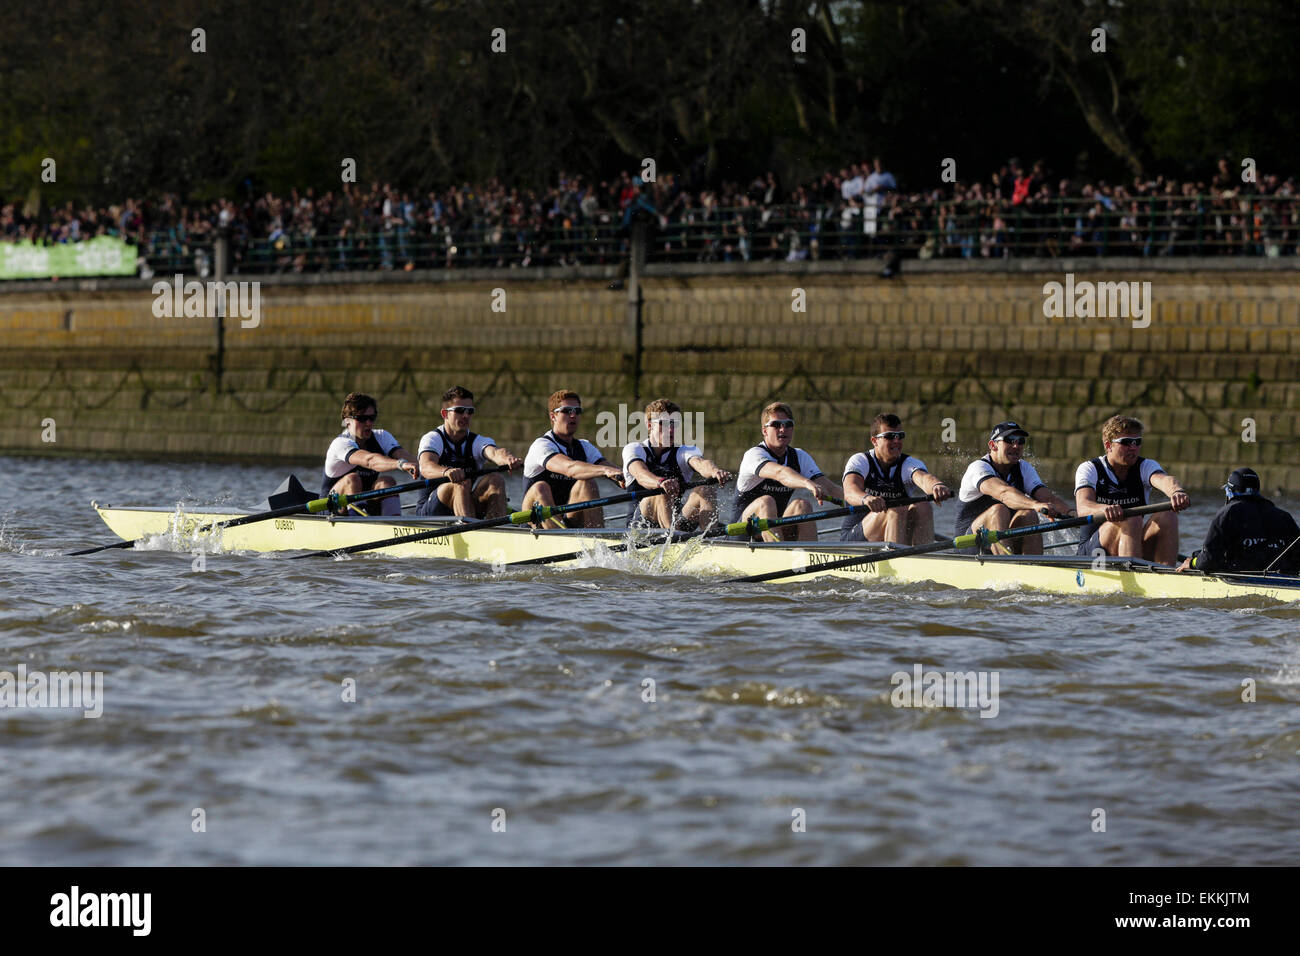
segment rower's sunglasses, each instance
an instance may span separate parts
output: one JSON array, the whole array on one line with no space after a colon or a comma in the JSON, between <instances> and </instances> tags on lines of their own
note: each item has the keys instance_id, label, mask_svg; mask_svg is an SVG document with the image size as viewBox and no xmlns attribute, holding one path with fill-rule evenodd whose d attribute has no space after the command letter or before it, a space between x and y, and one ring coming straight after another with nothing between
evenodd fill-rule
<instances>
[{"instance_id":1,"label":"rower's sunglasses","mask_svg":"<svg viewBox=\"0 0 1300 956\"><path fill-rule=\"evenodd\" d=\"M570 415L581 415L584 409L580 406L564 406L553 409L554 413Z\"/></svg>"},{"instance_id":2,"label":"rower's sunglasses","mask_svg":"<svg viewBox=\"0 0 1300 956\"><path fill-rule=\"evenodd\" d=\"M1141 446L1143 439L1140 437L1122 437L1111 440L1115 443L1126 446Z\"/></svg>"},{"instance_id":3,"label":"rower's sunglasses","mask_svg":"<svg viewBox=\"0 0 1300 956\"><path fill-rule=\"evenodd\" d=\"M904 440L906 433L905 431L888 431L873 436L873 439L884 439L888 441L895 440Z\"/></svg>"},{"instance_id":4,"label":"rower's sunglasses","mask_svg":"<svg viewBox=\"0 0 1300 956\"><path fill-rule=\"evenodd\" d=\"M790 428L794 427L795 422L791 419L778 419L776 420L769 420L767 426L775 429L786 428Z\"/></svg>"},{"instance_id":5,"label":"rower's sunglasses","mask_svg":"<svg viewBox=\"0 0 1300 956\"><path fill-rule=\"evenodd\" d=\"M366 423L373 422L377 419L377 414L372 414L368 415L358 415L352 416L352 419L360 423Z\"/></svg>"},{"instance_id":6,"label":"rower's sunglasses","mask_svg":"<svg viewBox=\"0 0 1300 956\"><path fill-rule=\"evenodd\" d=\"M456 414L474 415L475 411L475 407L459 406L453 406L445 409L445 411Z\"/></svg>"},{"instance_id":7,"label":"rower's sunglasses","mask_svg":"<svg viewBox=\"0 0 1300 956\"><path fill-rule=\"evenodd\" d=\"M1017 436L1019 437L1007 438L1001 438L1000 441L1010 445L1023 445L1027 442L1027 438L1024 436Z\"/></svg>"}]
</instances>

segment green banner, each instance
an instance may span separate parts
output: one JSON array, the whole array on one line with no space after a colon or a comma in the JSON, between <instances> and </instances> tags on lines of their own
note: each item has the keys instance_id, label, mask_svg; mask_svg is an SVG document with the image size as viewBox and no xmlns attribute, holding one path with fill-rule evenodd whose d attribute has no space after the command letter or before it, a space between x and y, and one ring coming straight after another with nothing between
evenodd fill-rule
<instances>
[{"instance_id":1,"label":"green banner","mask_svg":"<svg viewBox=\"0 0 1300 956\"><path fill-rule=\"evenodd\" d=\"M0 242L0 280L9 279L84 276L131 275L136 273L137 248L118 238L100 236L89 240L75 243L40 245L27 241L14 243Z\"/></svg>"}]
</instances>

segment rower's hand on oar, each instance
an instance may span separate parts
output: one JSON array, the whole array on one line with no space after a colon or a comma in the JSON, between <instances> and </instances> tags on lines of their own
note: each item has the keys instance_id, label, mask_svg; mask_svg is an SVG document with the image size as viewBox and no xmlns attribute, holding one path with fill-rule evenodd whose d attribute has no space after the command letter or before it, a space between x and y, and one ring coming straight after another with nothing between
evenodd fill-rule
<instances>
[{"instance_id":1,"label":"rower's hand on oar","mask_svg":"<svg viewBox=\"0 0 1300 956\"><path fill-rule=\"evenodd\" d=\"M1174 511L1178 512L1190 507L1191 502L1189 497L1185 491L1179 490L1174 493L1170 500Z\"/></svg>"},{"instance_id":2,"label":"rower's hand on oar","mask_svg":"<svg viewBox=\"0 0 1300 956\"><path fill-rule=\"evenodd\" d=\"M934 487L932 494L934 503L937 507L941 506L941 502L950 498L954 495L951 490L946 484L939 482Z\"/></svg>"},{"instance_id":3,"label":"rower's hand on oar","mask_svg":"<svg viewBox=\"0 0 1300 956\"><path fill-rule=\"evenodd\" d=\"M1106 521L1118 522L1124 520L1124 506L1117 504L1106 505L1104 513L1104 517Z\"/></svg>"},{"instance_id":4,"label":"rower's hand on oar","mask_svg":"<svg viewBox=\"0 0 1300 956\"><path fill-rule=\"evenodd\" d=\"M523 466L523 461L513 454L507 452L504 457L504 464L511 470L515 470Z\"/></svg>"},{"instance_id":5,"label":"rower's hand on oar","mask_svg":"<svg viewBox=\"0 0 1300 956\"><path fill-rule=\"evenodd\" d=\"M398 467L413 478L418 478L417 469L416 465L408 459L403 459L398 461Z\"/></svg>"},{"instance_id":6,"label":"rower's hand on oar","mask_svg":"<svg viewBox=\"0 0 1300 956\"><path fill-rule=\"evenodd\" d=\"M675 498L680 494L680 483L674 478L669 477L661 479L658 486L666 497Z\"/></svg>"},{"instance_id":7,"label":"rower's hand on oar","mask_svg":"<svg viewBox=\"0 0 1300 956\"><path fill-rule=\"evenodd\" d=\"M881 496L870 495L864 497L862 502L872 513L879 513L885 511L887 507L885 499Z\"/></svg>"},{"instance_id":8,"label":"rower's hand on oar","mask_svg":"<svg viewBox=\"0 0 1300 956\"><path fill-rule=\"evenodd\" d=\"M625 477L623 471L615 467L611 466L606 468L603 473L603 477L618 484L621 489L626 487Z\"/></svg>"},{"instance_id":9,"label":"rower's hand on oar","mask_svg":"<svg viewBox=\"0 0 1300 956\"><path fill-rule=\"evenodd\" d=\"M465 480L465 470L458 467L447 470L444 474L444 476L448 483L453 484L458 483Z\"/></svg>"},{"instance_id":10,"label":"rower's hand on oar","mask_svg":"<svg viewBox=\"0 0 1300 956\"><path fill-rule=\"evenodd\" d=\"M818 483L812 481L808 481L805 486L806 490L814 497L818 505L824 504L825 500L825 493L822 488Z\"/></svg>"},{"instance_id":11,"label":"rower's hand on oar","mask_svg":"<svg viewBox=\"0 0 1300 956\"><path fill-rule=\"evenodd\" d=\"M1185 572L1192 569L1192 557L1189 556L1182 561L1174 570L1178 572Z\"/></svg>"},{"instance_id":12,"label":"rower's hand on oar","mask_svg":"<svg viewBox=\"0 0 1300 956\"><path fill-rule=\"evenodd\" d=\"M716 472L714 477L719 485L725 484L731 481L734 477L733 473L723 470L718 469Z\"/></svg>"}]
</instances>

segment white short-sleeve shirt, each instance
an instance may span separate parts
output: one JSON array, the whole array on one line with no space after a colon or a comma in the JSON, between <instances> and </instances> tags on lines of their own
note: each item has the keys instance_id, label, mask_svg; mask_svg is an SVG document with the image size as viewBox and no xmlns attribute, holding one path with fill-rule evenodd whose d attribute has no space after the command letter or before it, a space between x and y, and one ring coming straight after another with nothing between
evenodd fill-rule
<instances>
[{"instance_id":1,"label":"white short-sleeve shirt","mask_svg":"<svg viewBox=\"0 0 1300 956\"><path fill-rule=\"evenodd\" d=\"M748 449L742 460L736 482L737 494L743 494L762 483L765 479L757 474L763 464L770 463L780 464L764 443ZM813 480L824 475L813 458L802 449L796 448L797 469L803 477Z\"/></svg>"},{"instance_id":2,"label":"white short-sleeve shirt","mask_svg":"<svg viewBox=\"0 0 1300 956\"><path fill-rule=\"evenodd\" d=\"M1085 487L1096 488L1100 476L1093 461L1089 460L1080 464L1076 470L1075 483L1075 490ZM1154 475L1165 471L1154 459L1143 459L1140 465L1140 474L1144 493L1149 501L1151 491L1150 478ZM1114 483L1120 484L1108 462L1103 458L1103 465L1106 470L1108 480Z\"/></svg>"},{"instance_id":3,"label":"white short-sleeve shirt","mask_svg":"<svg viewBox=\"0 0 1300 956\"><path fill-rule=\"evenodd\" d=\"M635 481L630 472L630 463L639 460L650 466L649 440L645 441L630 443L623 448L622 457L625 482ZM684 481L690 482L696 474L689 464L692 459L703 457L699 448L693 445L687 446L675 446L671 449L676 455L677 463Z\"/></svg>"},{"instance_id":4,"label":"white short-sleeve shirt","mask_svg":"<svg viewBox=\"0 0 1300 956\"><path fill-rule=\"evenodd\" d=\"M349 463L348 459L351 453L361 449L359 444L346 430L334 439L328 449L325 461L325 474L331 478L339 478L353 470L356 466ZM377 440L384 455L390 455L391 451L400 446L400 442L390 433L382 429L372 429L372 436Z\"/></svg>"},{"instance_id":5,"label":"white short-sleeve shirt","mask_svg":"<svg viewBox=\"0 0 1300 956\"><path fill-rule=\"evenodd\" d=\"M440 427L422 436L417 454L422 454L427 451L440 457L447 451L447 438ZM489 448L495 447L496 443L493 439L480 435L476 435L471 451L474 461L474 468L483 469L487 463L483 453Z\"/></svg>"},{"instance_id":6,"label":"white short-sleeve shirt","mask_svg":"<svg viewBox=\"0 0 1300 956\"><path fill-rule=\"evenodd\" d=\"M533 478L545 471L548 461L559 453L571 458L570 451L549 431L534 441L526 454L523 472L524 478ZM598 463L607 459L597 447L585 439L578 439L586 460L590 463Z\"/></svg>"},{"instance_id":7,"label":"white short-sleeve shirt","mask_svg":"<svg viewBox=\"0 0 1300 956\"><path fill-rule=\"evenodd\" d=\"M960 502L972 502L978 499L984 494L980 489L980 485L989 477L1001 478L988 460L981 458L971 463L964 474L958 495ZM1032 497L1034 491L1045 484L1033 466L1022 460L1019 465L1024 481L1024 494Z\"/></svg>"},{"instance_id":8,"label":"white short-sleeve shirt","mask_svg":"<svg viewBox=\"0 0 1300 956\"><path fill-rule=\"evenodd\" d=\"M871 471L869 459L874 461L878 472L888 475L893 466L885 466L876 455L873 448L864 453L860 451L849 458L844 467L843 478L853 473L866 480ZM925 462L908 454L902 465L899 477L903 485L905 494L910 498L922 494L911 479L916 471L928 472Z\"/></svg>"}]
</instances>

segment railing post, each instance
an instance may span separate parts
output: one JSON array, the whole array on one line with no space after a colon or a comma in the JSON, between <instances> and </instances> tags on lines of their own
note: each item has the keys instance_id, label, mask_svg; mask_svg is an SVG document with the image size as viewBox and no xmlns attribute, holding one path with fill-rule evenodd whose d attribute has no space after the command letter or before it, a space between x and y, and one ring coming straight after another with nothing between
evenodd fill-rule
<instances>
[{"instance_id":1,"label":"railing post","mask_svg":"<svg viewBox=\"0 0 1300 956\"><path fill-rule=\"evenodd\" d=\"M1147 203L1148 211L1148 228L1146 250L1143 255L1149 255L1152 245L1156 242L1157 228L1157 210L1156 199L1154 196L1150 196Z\"/></svg>"},{"instance_id":2,"label":"railing post","mask_svg":"<svg viewBox=\"0 0 1300 956\"><path fill-rule=\"evenodd\" d=\"M215 350L213 361L214 383L214 392L221 393L224 368L224 308L226 295L216 295L217 314L214 318ZM228 273L229 261L229 233L225 227L218 231L214 244L214 281L224 282Z\"/></svg>"},{"instance_id":3,"label":"railing post","mask_svg":"<svg viewBox=\"0 0 1300 956\"><path fill-rule=\"evenodd\" d=\"M640 285L640 280L646 257L646 224L635 217L631 225L631 242L629 252L629 266L627 286L627 346L629 351L631 386L634 407L639 406L641 402L642 351L643 347L643 297Z\"/></svg>"},{"instance_id":4,"label":"railing post","mask_svg":"<svg viewBox=\"0 0 1300 956\"><path fill-rule=\"evenodd\" d=\"M1203 223L1204 217L1202 211L1202 201L1199 193L1194 201L1195 203L1194 211L1196 216L1195 240L1196 254L1199 256L1203 254Z\"/></svg>"}]
</instances>

